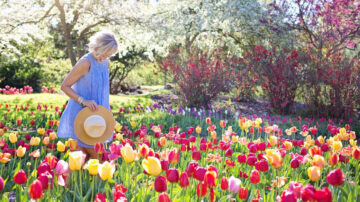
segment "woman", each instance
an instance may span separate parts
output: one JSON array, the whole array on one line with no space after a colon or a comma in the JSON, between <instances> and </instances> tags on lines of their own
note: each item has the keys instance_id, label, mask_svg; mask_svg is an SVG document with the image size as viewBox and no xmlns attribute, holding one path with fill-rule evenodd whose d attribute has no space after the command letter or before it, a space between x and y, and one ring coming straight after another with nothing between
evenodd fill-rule
<instances>
[{"instance_id":1,"label":"woman","mask_svg":"<svg viewBox=\"0 0 360 202\"><path fill-rule=\"evenodd\" d=\"M76 64L64 80L61 86L61 90L70 98L68 103L61 117L57 133L58 138L71 138L77 140L79 148L87 155L87 159L96 159L97 155L94 149L94 146L85 144L76 137L74 130L74 123L77 113L84 107L89 107L92 111L96 111L99 104L110 110L109 101L109 62L108 58L118 52L118 43L113 33L104 31L101 31L92 36L88 45L89 47L89 53L83 56Z\"/></svg>"}]
</instances>

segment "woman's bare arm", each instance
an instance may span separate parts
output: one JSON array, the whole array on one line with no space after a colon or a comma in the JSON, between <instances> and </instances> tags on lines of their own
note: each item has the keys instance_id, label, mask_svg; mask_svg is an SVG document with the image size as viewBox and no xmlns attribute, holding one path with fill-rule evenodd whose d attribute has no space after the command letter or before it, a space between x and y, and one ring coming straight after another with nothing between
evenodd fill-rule
<instances>
[{"instance_id":1,"label":"woman's bare arm","mask_svg":"<svg viewBox=\"0 0 360 202\"><path fill-rule=\"evenodd\" d=\"M73 100L77 101L80 96L71 88L74 83L84 75L88 73L90 66L90 62L88 59L84 58L80 60L77 63L66 77L62 83L61 88L62 91ZM89 108L94 111L98 108L95 102L91 100L90 101L86 100L85 99L84 104L84 105L89 107Z\"/></svg>"}]
</instances>

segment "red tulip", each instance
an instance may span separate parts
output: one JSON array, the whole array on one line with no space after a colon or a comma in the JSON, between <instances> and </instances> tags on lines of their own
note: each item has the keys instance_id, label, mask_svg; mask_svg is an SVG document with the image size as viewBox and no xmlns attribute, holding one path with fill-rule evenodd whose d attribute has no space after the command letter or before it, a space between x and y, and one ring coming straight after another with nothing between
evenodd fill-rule
<instances>
[{"instance_id":1,"label":"red tulip","mask_svg":"<svg viewBox=\"0 0 360 202\"><path fill-rule=\"evenodd\" d=\"M189 177L193 177L194 173L195 173L197 166L198 168L198 163L196 162L190 162L187 168L186 167L186 171Z\"/></svg>"},{"instance_id":2,"label":"red tulip","mask_svg":"<svg viewBox=\"0 0 360 202\"><path fill-rule=\"evenodd\" d=\"M103 143L96 143L94 147L95 152L98 154L102 154L104 151L104 147Z\"/></svg>"},{"instance_id":3,"label":"red tulip","mask_svg":"<svg viewBox=\"0 0 360 202\"><path fill-rule=\"evenodd\" d=\"M306 186L302 188L301 193L301 199L304 201L311 201L315 200L315 193L316 191L314 187L310 184L306 185Z\"/></svg>"},{"instance_id":4,"label":"red tulip","mask_svg":"<svg viewBox=\"0 0 360 202\"><path fill-rule=\"evenodd\" d=\"M43 190L41 182L38 180L34 180L31 184L29 188L29 192L30 198L34 199L38 199L41 198L42 192Z\"/></svg>"},{"instance_id":5,"label":"red tulip","mask_svg":"<svg viewBox=\"0 0 360 202\"><path fill-rule=\"evenodd\" d=\"M2 177L0 175L0 190L1 192L4 188L4 181Z\"/></svg>"},{"instance_id":6,"label":"red tulip","mask_svg":"<svg viewBox=\"0 0 360 202\"><path fill-rule=\"evenodd\" d=\"M215 201L215 196L216 198L214 190L212 187L210 190L210 201L213 202Z\"/></svg>"},{"instance_id":7,"label":"red tulip","mask_svg":"<svg viewBox=\"0 0 360 202\"><path fill-rule=\"evenodd\" d=\"M242 154L238 155L237 159L238 157L238 162L241 163L245 163L247 159L245 154Z\"/></svg>"},{"instance_id":8,"label":"red tulip","mask_svg":"<svg viewBox=\"0 0 360 202\"><path fill-rule=\"evenodd\" d=\"M291 191L287 190L284 190L281 195L281 202L297 202L297 197L295 193Z\"/></svg>"},{"instance_id":9,"label":"red tulip","mask_svg":"<svg viewBox=\"0 0 360 202\"><path fill-rule=\"evenodd\" d=\"M180 183L179 183L182 188L184 188L188 186L189 186L189 181L187 172L183 172L182 174L181 172L180 179Z\"/></svg>"},{"instance_id":10,"label":"red tulip","mask_svg":"<svg viewBox=\"0 0 360 202\"><path fill-rule=\"evenodd\" d=\"M162 160L160 161L161 165L161 169L164 171L168 170L168 163L169 165L168 161L164 160Z\"/></svg>"},{"instance_id":11,"label":"red tulip","mask_svg":"<svg viewBox=\"0 0 360 202\"><path fill-rule=\"evenodd\" d=\"M198 197L202 197L206 196L207 192L207 187L205 183L203 182L199 182L196 189L196 193Z\"/></svg>"},{"instance_id":12,"label":"red tulip","mask_svg":"<svg viewBox=\"0 0 360 202\"><path fill-rule=\"evenodd\" d=\"M158 198L158 202L171 202L171 201L167 193L165 192L160 194L159 194Z\"/></svg>"},{"instance_id":13,"label":"red tulip","mask_svg":"<svg viewBox=\"0 0 360 202\"><path fill-rule=\"evenodd\" d=\"M41 182L43 190L47 190L49 186L49 180L52 180L50 181L51 183L51 187L53 183L53 180L52 182L53 176L48 172L44 172L46 173L42 173L37 179Z\"/></svg>"},{"instance_id":14,"label":"red tulip","mask_svg":"<svg viewBox=\"0 0 360 202\"><path fill-rule=\"evenodd\" d=\"M234 151L230 148L226 150L225 155L225 156L230 157L232 156L233 152Z\"/></svg>"},{"instance_id":15,"label":"red tulip","mask_svg":"<svg viewBox=\"0 0 360 202\"><path fill-rule=\"evenodd\" d=\"M332 194L330 190L329 191L328 187L324 187L320 190L317 190L315 193L315 200L317 200L317 202L331 202L332 200Z\"/></svg>"},{"instance_id":16,"label":"red tulip","mask_svg":"<svg viewBox=\"0 0 360 202\"><path fill-rule=\"evenodd\" d=\"M215 171L207 171L205 175L204 180L205 184L209 187L214 187L216 186L215 181L216 181L217 175Z\"/></svg>"},{"instance_id":17,"label":"red tulip","mask_svg":"<svg viewBox=\"0 0 360 202\"><path fill-rule=\"evenodd\" d=\"M260 173L256 170L252 170L250 176L250 181L252 184L256 184L260 182Z\"/></svg>"},{"instance_id":18,"label":"red tulip","mask_svg":"<svg viewBox=\"0 0 360 202\"><path fill-rule=\"evenodd\" d=\"M341 186L343 183L345 179L345 175L344 174L341 170L340 168L333 170L328 173L327 177L327 181L330 185L337 186Z\"/></svg>"},{"instance_id":19,"label":"red tulip","mask_svg":"<svg viewBox=\"0 0 360 202\"><path fill-rule=\"evenodd\" d=\"M14 182L17 184L22 184L26 183L27 179L26 173L25 173L23 169L19 170L15 175L14 178Z\"/></svg>"},{"instance_id":20,"label":"red tulip","mask_svg":"<svg viewBox=\"0 0 360 202\"><path fill-rule=\"evenodd\" d=\"M179 180L179 173L177 169L175 168L171 168L167 171L166 176L167 180L172 183L177 183Z\"/></svg>"},{"instance_id":21,"label":"red tulip","mask_svg":"<svg viewBox=\"0 0 360 202\"><path fill-rule=\"evenodd\" d=\"M106 195L101 193L97 193L95 197L94 202L106 202Z\"/></svg>"},{"instance_id":22,"label":"red tulip","mask_svg":"<svg viewBox=\"0 0 360 202\"><path fill-rule=\"evenodd\" d=\"M257 158L254 156L248 156L247 160L247 164L250 166L254 166L257 161Z\"/></svg>"},{"instance_id":23,"label":"red tulip","mask_svg":"<svg viewBox=\"0 0 360 202\"><path fill-rule=\"evenodd\" d=\"M296 159L292 159L294 160L291 160L290 164L293 169L295 169L299 167L299 161Z\"/></svg>"},{"instance_id":24,"label":"red tulip","mask_svg":"<svg viewBox=\"0 0 360 202\"><path fill-rule=\"evenodd\" d=\"M50 172L51 170L49 164L46 162L42 162L39 166L37 170L38 177L39 176L43 173L47 171Z\"/></svg>"},{"instance_id":25,"label":"red tulip","mask_svg":"<svg viewBox=\"0 0 360 202\"><path fill-rule=\"evenodd\" d=\"M199 161L201 159L201 155L200 151L196 150L197 151L193 151L192 155L192 159L196 161Z\"/></svg>"},{"instance_id":26,"label":"red tulip","mask_svg":"<svg viewBox=\"0 0 360 202\"><path fill-rule=\"evenodd\" d=\"M304 156L307 154L307 149L304 147L302 147L300 151L300 153L303 157Z\"/></svg>"},{"instance_id":27,"label":"red tulip","mask_svg":"<svg viewBox=\"0 0 360 202\"><path fill-rule=\"evenodd\" d=\"M223 176L221 180L221 189L223 190L227 190L229 186L228 180L227 180L225 176Z\"/></svg>"},{"instance_id":28,"label":"red tulip","mask_svg":"<svg viewBox=\"0 0 360 202\"><path fill-rule=\"evenodd\" d=\"M154 185L155 191L160 192L165 192L167 189L167 185L166 178L163 176L158 176L155 180Z\"/></svg>"},{"instance_id":29,"label":"red tulip","mask_svg":"<svg viewBox=\"0 0 360 202\"><path fill-rule=\"evenodd\" d=\"M241 187L239 191L239 198L243 200L246 200L248 196L248 192L247 188L243 187Z\"/></svg>"},{"instance_id":30,"label":"red tulip","mask_svg":"<svg viewBox=\"0 0 360 202\"><path fill-rule=\"evenodd\" d=\"M170 164L175 164L179 162L179 152L177 148L173 148L173 150L172 148L168 156L168 160Z\"/></svg>"},{"instance_id":31,"label":"red tulip","mask_svg":"<svg viewBox=\"0 0 360 202\"><path fill-rule=\"evenodd\" d=\"M258 171L263 172L267 172L269 170L269 166L266 160L264 159L260 160L260 161L255 163L255 167Z\"/></svg>"},{"instance_id":32,"label":"red tulip","mask_svg":"<svg viewBox=\"0 0 360 202\"><path fill-rule=\"evenodd\" d=\"M181 151L182 152L188 151L187 150L187 146L184 144L182 144L180 149Z\"/></svg>"},{"instance_id":33,"label":"red tulip","mask_svg":"<svg viewBox=\"0 0 360 202\"><path fill-rule=\"evenodd\" d=\"M197 167L194 173L194 178L200 181L204 181L205 173L208 171L204 168L199 166L200 167Z\"/></svg>"}]
</instances>

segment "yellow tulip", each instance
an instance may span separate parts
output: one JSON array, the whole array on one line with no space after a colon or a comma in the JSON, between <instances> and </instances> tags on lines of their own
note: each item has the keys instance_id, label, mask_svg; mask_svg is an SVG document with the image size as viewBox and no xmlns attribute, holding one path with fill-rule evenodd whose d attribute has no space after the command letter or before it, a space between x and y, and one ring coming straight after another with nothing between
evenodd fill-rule
<instances>
[{"instance_id":1,"label":"yellow tulip","mask_svg":"<svg viewBox=\"0 0 360 202\"><path fill-rule=\"evenodd\" d=\"M278 142L278 140L276 136L271 135L269 136L270 140L269 141L271 146L273 146L277 144Z\"/></svg>"},{"instance_id":2,"label":"yellow tulip","mask_svg":"<svg viewBox=\"0 0 360 202\"><path fill-rule=\"evenodd\" d=\"M123 139L123 135L119 133L117 134L116 135L116 139L120 141Z\"/></svg>"},{"instance_id":3,"label":"yellow tulip","mask_svg":"<svg viewBox=\"0 0 360 202\"><path fill-rule=\"evenodd\" d=\"M201 132L201 127L199 126L197 126L195 130L197 134L200 134Z\"/></svg>"},{"instance_id":4,"label":"yellow tulip","mask_svg":"<svg viewBox=\"0 0 360 202\"><path fill-rule=\"evenodd\" d=\"M148 157L147 159L143 159L142 164L142 166L147 173L153 176L157 176L161 173L162 169L161 168L161 164L158 158L154 157Z\"/></svg>"},{"instance_id":5,"label":"yellow tulip","mask_svg":"<svg viewBox=\"0 0 360 202\"><path fill-rule=\"evenodd\" d=\"M38 146L40 143L40 138L38 137L32 137L30 140L30 145L33 146Z\"/></svg>"},{"instance_id":6,"label":"yellow tulip","mask_svg":"<svg viewBox=\"0 0 360 202\"><path fill-rule=\"evenodd\" d=\"M344 128L340 128L339 133L342 135L346 133L346 129Z\"/></svg>"},{"instance_id":7,"label":"yellow tulip","mask_svg":"<svg viewBox=\"0 0 360 202\"><path fill-rule=\"evenodd\" d=\"M232 142L234 143L238 142L238 136L232 136Z\"/></svg>"},{"instance_id":8,"label":"yellow tulip","mask_svg":"<svg viewBox=\"0 0 360 202\"><path fill-rule=\"evenodd\" d=\"M49 134L50 140L55 140L56 138L57 137L55 132L52 132Z\"/></svg>"},{"instance_id":9,"label":"yellow tulip","mask_svg":"<svg viewBox=\"0 0 360 202\"><path fill-rule=\"evenodd\" d=\"M117 121L115 127L116 132L121 132L119 131L123 128L122 127Z\"/></svg>"},{"instance_id":10,"label":"yellow tulip","mask_svg":"<svg viewBox=\"0 0 360 202\"><path fill-rule=\"evenodd\" d=\"M25 155L26 149L25 147L19 146L16 152L16 155L19 157L23 157Z\"/></svg>"},{"instance_id":11,"label":"yellow tulip","mask_svg":"<svg viewBox=\"0 0 360 202\"><path fill-rule=\"evenodd\" d=\"M216 131L212 131L211 134L211 136L214 140L217 136L217 135Z\"/></svg>"},{"instance_id":12,"label":"yellow tulip","mask_svg":"<svg viewBox=\"0 0 360 202\"><path fill-rule=\"evenodd\" d=\"M342 145L341 141L334 141L332 147L333 145L333 152L337 152L341 150L342 149Z\"/></svg>"},{"instance_id":13,"label":"yellow tulip","mask_svg":"<svg viewBox=\"0 0 360 202\"><path fill-rule=\"evenodd\" d=\"M320 181L321 173L320 167L315 166L311 166L313 167L310 167L307 169L308 173L309 179L313 181L318 181L319 179Z\"/></svg>"},{"instance_id":14,"label":"yellow tulip","mask_svg":"<svg viewBox=\"0 0 360 202\"><path fill-rule=\"evenodd\" d=\"M124 157L125 162L129 163L134 161L135 160L137 155L136 153L131 146L127 143L124 147L121 148L121 152L123 159Z\"/></svg>"},{"instance_id":15,"label":"yellow tulip","mask_svg":"<svg viewBox=\"0 0 360 202\"><path fill-rule=\"evenodd\" d=\"M136 126L136 122L135 121L131 121L131 125L134 129Z\"/></svg>"},{"instance_id":16,"label":"yellow tulip","mask_svg":"<svg viewBox=\"0 0 360 202\"><path fill-rule=\"evenodd\" d=\"M68 139L68 140L65 145L69 147L73 150L76 150L78 145L77 142L77 140L71 139L72 138Z\"/></svg>"},{"instance_id":17,"label":"yellow tulip","mask_svg":"<svg viewBox=\"0 0 360 202\"><path fill-rule=\"evenodd\" d=\"M350 139L350 141L349 141L351 146L354 147L357 145L357 140Z\"/></svg>"},{"instance_id":18,"label":"yellow tulip","mask_svg":"<svg viewBox=\"0 0 360 202\"><path fill-rule=\"evenodd\" d=\"M292 147L293 146L291 142L287 141L284 141L283 144L285 148L286 151L290 150Z\"/></svg>"},{"instance_id":19,"label":"yellow tulip","mask_svg":"<svg viewBox=\"0 0 360 202\"><path fill-rule=\"evenodd\" d=\"M350 135L349 133L350 139L354 140L355 138L356 140L356 135L354 131L350 131Z\"/></svg>"},{"instance_id":20,"label":"yellow tulip","mask_svg":"<svg viewBox=\"0 0 360 202\"><path fill-rule=\"evenodd\" d=\"M57 144L57 151L62 152L66 151L65 150L65 144L64 144L60 141L58 141Z\"/></svg>"},{"instance_id":21,"label":"yellow tulip","mask_svg":"<svg viewBox=\"0 0 360 202\"><path fill-rule=\"evenodd\" d=\"M10 133L9 138L10 142L12 143L16 143L17 141L17 135L14 133Z\"/></svg>"},{"instance_id":22,"label":"yellow tulip","mask_svg":"<svg viewBox=\"0 0 360 202\"><path fill-rule=\"evenodd\" d=\"M46 131L45 132L45 128L38 128L37 130L38 134L43 135L44 135Z\"/></svg>"},{"instance_id":23,"label":"yellow tulip","mask_svg":"<svg viewBox=\"0 0 360 202\"><path fill-rule=\"evenodd\" d=\"M274 149L268 149L267 148L266 153L264 156L270 163L273 167L278 168L280 168L282 166L283 160L281 155L279 151Z\"/></svg>"},{"instance_id":24,"label":"yellow tulip","mask_svg":"<svg viewBox=\"0 0 360 202\"><path fill-rule=\"evenodd\" d=\"M115 171L115 165L111 164L107 161L103 162L105 163L99 165L98 171L100 176L102 180L108 180L112 178Z\"/></svg>"},{"instance_id":25,"label":"yellow tulip","mask_svg":"<svg viewBox=\"0 0 360 202\"><path fill-rule=\"evenodd\" d=\"M324 168L326 164L326 163L323 156L319 155L315 154L317 155L314 155L313 160L311 162L312 165L315 166L322 168Z\"/></svg>"},{"instance_id":26,"label":"yellow tulip","mask_svg":"<svg viewBox=\"0 0 360 202\"><path fill-rule=\"evenodd\" d=\"M44 137L43 141L42 142L44 146L45 144L45 146L49 144L50 138L48 137Z\"/></svg>"},{"instance_id":27,"label":"yellow tulip","mask_svg":"<svg viewBox=\"0 0 360 202\"><path fill-rule=\"evenodd\" d=\"M81 151L76 151L74 152L70 152L69 155L69 168L72 170L80 170L85 160L86 155Z\"/></svg>"},{"instance_id":28,"label":"yellow tulip","mask_svg":"<svg viewBox=\"0 0 360 202\"><path fill-rule=\"evenodd\" d=\"M258 128L262 122L262 119L260 118L256 118L255 123L256 127Z\"/></svg>"},{"instance_id":29,"label":"yellow tulip","mask_svg":"<svg viewBox=\"0 0 360 202\"><path fill-rule=\"evenodd\" d=\"M323 136L320 136L316 139L318 140L320 144L324 144L325 142L325 138L324 140Z\"/></svg>"},{"instance_id":30,"label":"yellow tulip","mask_svg":"<svg viewBox=\"0 0 360 202\"><path fill-rule=\"evenodd\" d=\"M97 159L90 159L85 166L85 169L87 169L90 175L96 175L98 174L99 166L99 160Z\"/></svg>"}]
</instances>

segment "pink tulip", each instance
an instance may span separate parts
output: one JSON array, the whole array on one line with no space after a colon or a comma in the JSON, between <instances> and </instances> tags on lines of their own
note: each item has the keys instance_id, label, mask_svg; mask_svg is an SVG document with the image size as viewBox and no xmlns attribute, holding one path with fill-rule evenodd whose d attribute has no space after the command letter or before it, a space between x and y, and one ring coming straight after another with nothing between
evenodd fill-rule
<instances>
[{"instance_id":1,"label":"pink tulip","mask_svg":"<svg viewBox=\"0 0 360 202\"><path fill-rule=\"evenodd\" d=\"M68 163L63 160L60 160L57 164L55 168L55 172L59 175L65 174L69 172L69 168Z\"/></svg>"},{"instance_id":2,"label":"pink tulip","mask_svg":"<svg viewBox=\"0 0 360 202\"><path fill-rule=\"evenodd\" d=\"M233 193L238 193L241 187L240 188L241 180L237 178L236 178L233 176L232 175L229 179L229 190Z\"/></svg>"}]
</instances>

